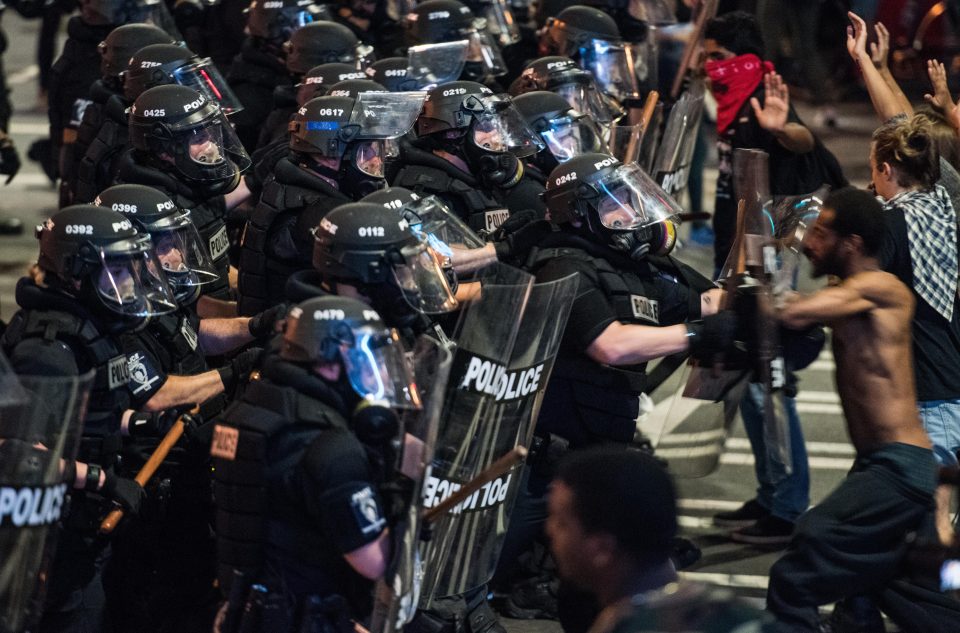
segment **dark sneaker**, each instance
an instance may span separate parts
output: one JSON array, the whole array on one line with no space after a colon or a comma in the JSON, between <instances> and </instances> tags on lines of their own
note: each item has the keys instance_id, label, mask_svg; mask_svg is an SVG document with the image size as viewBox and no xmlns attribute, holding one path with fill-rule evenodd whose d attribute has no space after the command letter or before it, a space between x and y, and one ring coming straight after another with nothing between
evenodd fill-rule
<instances>
[{"instance_id":1,"label":"dark sneaker","mask_svg":"<svg viewBox=\"0 0 960 633\"><path fill-rule=\"evenodd\" d=\"M519 619L537 619L558 620L557 600L555 583L541 578L531 578L515 584L502 607L502 613L509 617Z\"/></svg>"},{"instance_id":2,"label":"dark sneaker","mask_svg":"<svg viewBox=\"0 0 960 633\"><path fill-rule=\"evenodd\" d=\"M759 520L770 515L769 511L758 503L756 498L746 502L738 509L733 511L719 513L713 516L714 524L721 527L736 528L746 527L754 525Z\"/></svg>"},{"instance_id":3,"label":"dark sneaker","mask_svg":"<svg viewBox=\"0 0 960 633\"><path fill-rule=\"evenodd\" d=\"M767 515L757 521L754 525L734 531L730 534L730 538L737 542L768 546L783 546L789 543L794 529L794 523L771 515Z\"/></svg>"},{"instance_id":4,"label":"dark sneaker","mask_svg":"<svg viewBox=\"0 0 960 633\"><path fill-rule=\"evenodd\" d=\"M670 557L674 564L675 568L679 571L687 568L699 561L702 556L702 551L694 543L687 539L680 537L674 537Z\"/></svg>"}]
</instances>

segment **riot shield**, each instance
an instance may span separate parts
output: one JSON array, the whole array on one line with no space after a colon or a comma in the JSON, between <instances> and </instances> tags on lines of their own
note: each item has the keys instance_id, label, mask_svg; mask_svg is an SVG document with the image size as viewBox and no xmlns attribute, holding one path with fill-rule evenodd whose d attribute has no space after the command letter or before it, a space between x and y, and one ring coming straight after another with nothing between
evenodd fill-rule
<instances>
[{"instance_id":1,"label":"riot shield","mask_svg":"<svg viewBox=\"0 0 960 633\"><path fill-rule=\"evenodd\" d=\"M654 178L669 195L676 197L686 186L703 110L705 87L703 81L697 80L691 83L689 87L671 109L666 127L655 159L652 173Z\"/></svg>"},{"instance_id":2,"label":"riot shield","mask_svg":"<svg viewBox=\"0 0 960 633\"><path fill-rule=\"evenodd\" d=\"M818 217L829 188L824 186L814 192L798 196L787 196L774 201L773 213L774 227L774 237L779 251L778 266L774 279L774 296L778 297L795 288L804 243L807 233Z\"/></svg>"},{"instance_id":3,"label":"riot shield","mask_svg":"<svg viewBox=\"0 0 960 633\"><path fill-rule=\"evenodd\" d=\"M482 411L469 417L458 416L456 410L444 418L431 480L425 491L426 507L432 507L518 444L528 446L576 289L576 279L572 277L550 283L532 285L519 313L511 313L510 329L516 334L508 356L499 355L497 366L489 362L489 342L482 350L478 338L463 332L448 391L456 398L475 397L482 388L484 400ZM434 598L459 594L486 584L494 572L520 481L520 465L487 484L435 523L427 560L429 581L425 584L420 606L428 609ZM487 317L501 326L507 322L504 306L498 305ZM485 372L490 379L482 380Z\"/></svg>"},{"instance_id":4,"label":"riot shield","mask_svg":"<svg viewBox=\"0 0 960 633\"><path fill-rule=\"evenodd\" d=\"M14 376L8 367L0 367L0 633L12 633L31 630L40 618L49 568L56 544L57 525L66 503L69 485L63 481L63 465L75 459L88 397L95 371L76 377Z\"/></svg>"},{"instance_id":5,"label":"riot shield","mask_svg":"<svg viewBox=\"0 0 960 633\"><path fill-rule=\"evenodd\" d=\"M422 402L422 410L406 410L401 419L404 437L398 462L398 473L395 497L398 507L405 509L393 527L393 551L390 565L383 579L377 582L374 592L375 599L370 628L371 633L392 633L401 629L415 614L419 598L419 588L422 575L419 552L423 491L426 476L433 459L440 413L442 408L453 357L453 345L424 336L419 339L413 353L414 372Z\"/></svg>"}]
</instances>

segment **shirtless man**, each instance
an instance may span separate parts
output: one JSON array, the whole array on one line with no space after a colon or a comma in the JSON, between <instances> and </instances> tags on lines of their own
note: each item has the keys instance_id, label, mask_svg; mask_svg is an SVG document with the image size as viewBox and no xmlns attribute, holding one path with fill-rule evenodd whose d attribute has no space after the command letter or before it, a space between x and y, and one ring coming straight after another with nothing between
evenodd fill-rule
<instances>
[{"instance_id":1,"label":"shirtless man","mask_svg":"<svg viewBox=\"0 0 960 633\"><path fill-rule=\"evenodd\" d=\"M884 238L881 205L867 192L847 187L830 194L804 248L815 277L831 274L840 277L841 283L805 297L793 297L781 311L781 320L787 327L804 328L817 322L832 326L837 382L850 437L858 454L852 470L836 490L800 518L788 551L771 569L766 607L775 615L785 631L820 631L817 607L857 595L883 596L885 608L891 581L898 577L899 565L907 549L907 534L920 528L922 522L931 516L936 482L936 465L928 438L921 425L916 405L910 329L915 305L911 291L893 275L881 271L876 257ZM910 622L897 622L904 631L960 631L957 620L932 611L925 622L922 609L908 615Z\"/></svg>"}]
</instances>

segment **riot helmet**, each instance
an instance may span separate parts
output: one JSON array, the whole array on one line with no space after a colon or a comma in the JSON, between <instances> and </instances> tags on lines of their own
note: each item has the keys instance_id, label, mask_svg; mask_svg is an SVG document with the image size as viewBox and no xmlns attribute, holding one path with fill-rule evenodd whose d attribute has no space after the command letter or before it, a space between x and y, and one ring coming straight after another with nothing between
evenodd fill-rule
<instances>
[{"instance_id":1,"label":"riot helmet","mask_svg":"<svg viewBox=\"0 0 960 633\"><path fill-rule=\"evenodd\" d=\"M294 31L284 45L287 71L296 76L302 76L312 68L321 64L337 62L350 64L361 70L372 61L372 48L368 45L361 44L355 34L347 27L339 23L328 21L320 21L308 24Z\"/></svg>"},{"instance_id":2,"label":"riot helmet","mask_svg":"<svg viewBox=\"0 0 960 633\"><path fill-rule=\"evenodd\" d=\"M173 19L166 6L161 0L83 0L79 3L82 17L87 23L94 24L99 23L97 18L104 20L109 24L150 23L174 32Z\"/></svg>"},{"instance_id":3,"label":"riot helmet","mask_svg":"<svg viewBox=\"0 0 960 633\"><path fill-rule=\"evenodd\" d=\"M508 95L494 95L488 88L475 82L457 81L438 86L429 91L420 116L417 120L417 135L433 143L437 149L443 149L461 157L474 167L484 170L492 169L491 162L500 162L500 157L509 154L521 159L543 149L543 142L528 126L520 113L512 103Z\"/></svg>"},{"instance_id":4,"label":"riot helmet","mask_svg":"<svg viewBox=\"0 0 960 633\"><path fill-rule=\"evenodd\" d=\"M568 57L556 56L548 56L534 60L527 65L516 80L511 84L509 92L515 96L536 90L543 90L553 92L564 98L575 111L590 115L598 124L607 125L621 116L623 112L616 102L601 92L592 73L579 67L576 62Z\"/></svg>"},{"instance_id":5,"label":"riot helmet","mask_svg":"<svg viewBox=\"0 0 960 633\"><path fill-rule=\"evenodd\" d=\"M374 81L367 79L349 79L338 82L330 87L328 94L330 96L335 96L346 97L355 99L359 94L369 92L388 92L386 87Z\"/></svg>"},{"instance_id":6,"label":"riot helmet","mask_svg":"<svg viewBox=\"0 0 960 633\"><path fill-rule=\"evenodd\" d=\"M316 97L328 94L330 87L339 82L351 79L368 79L367 73L356 68L356 66L339 62L322 64L311 68L297 85L297 97L298 105L302 106L308 101Z\"/></svg>"},{"instance_id":7,"label":"riot helmet","mask_svg":"<svg viewBox=\"0 0 960 633\"><path fill-rule=\"evenodd\" d=\"M500 47L486 29L486 20L475 16L467 6L456 0L428 0L419 5L405 17L404 22L410 67L421 85L439 84L461 78L476 80L503 75L508 71Z\"/></svg>"},{"instance_id":8,"label":"riot helmet","mask_svg":"<svg viewBox=\"0 0 960 633\"><path fill-rule=\"evenodd\" d=\"M581 231L613 249L627 253L631 258L638 259L648 254L663 255L669 253L676 241L676 226L681 210L678 204L655 183L636 163L624 164L609 154L591 153L575 157L555 168L548 178L544 198L551 220L560 225L579 223Z\"/></svg>"},{"instance_id":9,"label":"riot helmet","mask_svg":"<svg viewBox=\"0 0 960 633\"><path fill-rule=\"evenodd\" d=\"M517 44L521 39L520 28L510 2L506 0L470 0L467 4L476 15L480 16L484 19L486 31L501 47Z\"/></svg>"},{"instance_id":10,"label":"riot helmet","mask_svg":"<svg viewBox=\"0 0 960 633\"><path fill-rule=\"evenodd\" d=\"M99 194L93 203L121 213L131 221L139 232L150 235L156 255L180 304L187 305L198 297L202 285L218 280L218 274L207 249L190 217L190 211L180 208L165 194L151 187L134 184L122 184L110 187Z\"/></svg>"},{"instance_id":11,"label":"riot helmet","mask_svg":"<svg viewBox=\"0 0 960 633\"><path fill-rule=\"evenodd\" d=\"M448 312L456 308L457 303L443 268L442 256L433 249L426 239L412 230L406 219L376 203L358 202L339 206L326 215L315 229L313 265L327 281L351 284L371 299L372 305L392 323L405 324L420 314L432 314Z\"/></svg>"},{"instance_id":12,"label":"riot helmet","mask_svg":"<svg viewBox=\"0 0 960 633\"><path fill-rule=\"evenodd\" d=\"M387 326L374 309L355 299L328 295L309 299L291 308L286 318L286 327L281 341L279 357L289 362L309 364L315 367L333 364L340 365L352 389L362 401L353 418L354 431L364 443L379 444L397 437L399 423L396 415L360 416L365 404L387 408L418 409L422 407L421 398L405 356L405 349L396 330Z\"/></svg>"},{"instance_id":13,"label":"riot helmet","mask_svg":"<svg viewBox=\"0 0 960 633\"><path fill-rule=\"evenodd\" d=\"M228 115L238 112L243 109L239 101L210 58L201 58L185 47L168 44L154 44L140 49L130 58L124 78L124 96L130 102L134 102L144 91L155 86L175 84L191 88L200 93L208 100L219 104L222 111Z\"/></svg>"},{"instance_id":14,"label":"riot helmet","mask_svg":"<svg viewBox=\"0 0 960 633\"><path fill-rule=\"evenodd\" d=\"M396 92L416 90L420 87L415 79L409 73L409 59L405 57L388 57L374 61L365 71L368 78L384 86L391 92Z\"/></svg>"},{"instance_id":15,"label":"riot helmet","mask_svg":"<svg viewBox=\"0 0 960 633\"><path fill-rule=\"evenodd\" d=\"M102 80L113 90L119 93L122 89L122 75L127 69L130 58L144 47L155 44L174 44L174 39L160 28L149 24L136 23L122 25L112 30L98 46L101 61L100 65Z\"/></svg>"},{"instance_id":16,"label":"riot helmet","mask_svg":"<svg viewBox=\"0 0 960 633\"><path fill-rule=\"evenodd\" d=\"M651 37L650 28L674 24L676 23L676 16L667 4L666 0L583 0L582 4L602 9L615 20L621 33L625 39L631 42L639 42L648 41Z\"/></svg>"},{"instance_id":17,"label":"riot helmet","mask_svg":"<svg viewBox=\"0 0 960 633\"><path fill-rule=\"evenodd\" d=\"M296 112L289 123L290 149L303 156L310 169L337 182L341 191L358 198L386 185L384 163L395 156L396 144L389 141L406 133L412 126L421 107L423 95L418 93L369 92L358 94L357 98L326 96L318 97L308 102Z\"/></svg>"},{"instance_id":18,"label":"riot helmet","mask_svg":"<svg viewBox=\"0 0 960 633\"><path fill-rule=\"evenodd\" d=\"M559 55L577 59L581 48L589 44L593 40L618 41L622 38L616 21L604 12L596 8L579 5L565 7L558 15L547 19L539 41L539 50L541 55Z\"/></svg>"},{"instance_id":19,"label":"riot helmet","mask_svg":"<svg viewBox=\"0 0 960 633\"><path fill-rule=\"evenodd\" d=\"M249 167L251 161L230 124L218 105L193 89L178 85L165 85L148 89L136 99L129 113L129 134L131 145L141 158L162 169L176 173L192 185L203 187L208 195L223 194L233 190L239 183L241 173Z\"/></svg>"},{"instance_id":20,"label":"riot helmet","mask_svg":"<svg viewBox=\"0 0 960 633\"><path fill-rule=\"evenodd\" d=\"M308 24L323 20L328 21L333 19L326 6L317 4L312 0L253 0L246 11L247 15L246 30L249 35L262 41L279 55L282 51L282 46L296 30Z\"/></svg>"},{"instance_id":21,"label":"riot helmet","mask_svg":"<svg viewBox=\"0 0 960 633\"><path fill-rule=\"evenodd\" d=\"M122 317L124 324L139 325L147 318L172 312L178 305L154 251L150 235L139 232L125 216L109 209L93 205L73 205L63 209L36 229L41 248L37 265L45 272L53 275L63 290L83 300L86 308L99 312L104 308L113 318Z\"/></svg>"},{"instance_id":22,"label":"riot helmet","mask_svg":"<svg viewBox=\"0 0 960 633\"><path fill-rule=\"evenodd\" d=\"M535 154L531 159L545 174L549 174L559 163L564 162L579 154L600 152L606 150L600 129L589 115L581 114L571 107L563 97L552 92L542 91L532 91L516 97L513 102L528 124L540 137L548 150Z\"/></svg>"}]
</instances>

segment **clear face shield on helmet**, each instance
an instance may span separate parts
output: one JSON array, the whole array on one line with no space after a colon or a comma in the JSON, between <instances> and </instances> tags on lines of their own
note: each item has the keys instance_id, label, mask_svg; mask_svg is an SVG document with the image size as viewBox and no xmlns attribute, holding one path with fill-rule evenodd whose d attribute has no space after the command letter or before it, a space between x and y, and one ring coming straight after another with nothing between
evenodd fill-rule
<instances>
[{"instance_id":1,"label":"clear face shield on helmet","mask_svg":"<svg viewBox=\"0 0 960 633\"><path fill-rule=\"evenodd\" d=\"M607 149L602 137L602 132L593 120L588 116L571 112L565 116L556 118L551 120L548 128L540 131L540 135L543 139L547 148L558 162L562 163L580 154L594 152L606 153Z\"/></svg>"},{"instance_id":2,"label":"clear face shield on helmet","mask_svg":"<svg viewBox=\"0 0 960 633\"><path fill-rule=\"evenodd\" d=\"M400 249L398 261L392 263L394 279L405 300L414 310L426 314L437 314L449 312L457 308L458 303L450 286L449 280L444 270L444 256L432 248L427 239L422 238L415 244Z\"/></svg>"},{"instance_id":3,"label":"clear face shield on helmet","mask_svg":"<svg viewBox=\"0 0 960 633\"><path fill-rule=\"evenodd\" d=\"M352 329L340 337L340 353L349 382L356 393L366 400L399 408L419 408L423 405L412 372L405 358L405 351L396 330L365 325Z\"/></svg>"},{"instance_id":4,"label":"clear face shield on helmet","mask_svg":"<svg viewBox=\"0 0 960 633\"><path fill-rule=\"evenodd\" d=\"M131 239L130 247L123 252L117 252L115 247L97 250L101 265L92 280L98 296L103 304L110 310L123 316L143 318L168 314L177 308L175 297L155 253L149 236L143 235Z\"/></svg>"},{"instance_id":5,"label":"clear face shield on helmet","mask_svg":"<svg viewBox=\"0 0 960 633\"><path fill-rule=\"evenodd\" d=\"M414 82L418 88L422 89L457 80L461 75L465 65L470 44L469 40L464 39L459 41L412 46L408 50L408 78Z\"/></svg>"},{"instance_id":6,"label":"clear face shield on helmet","mask_svg":"<svg viewBox=\"0 0 960 633\"><path fill-rule=\"evenodd\" d=\"M520 28L508 3L504 0L487 0L483 6L484 15L487 31L502 48L517 43L521 40Z\"/></svg>"},{"instance_id":7,"label":"clear face shield on helmet","mask_svg":"<svg viewBox=\"0 0 960 633\"><path fill-rule=\"evenodd\" d=\"M679 205L669 196L636 164L621 165L599 179L594 185L600 193L596 206L599 219L603 226L614 231L630 231L668 220L675 223L682 211Z\"/></svg>"},{"instance_id":8,"label":"clear face shield on helmet","mask_svg":"<svg viewBox=\"0 0 960 633\"><path fill-rule=\"evenodd\" d=\"M478 148L495 153L510 153L519 158L531 156L544 148L544 142L529 126L520 112L506 95L490 95L486 96L471 96L465 102L465 107L473 113L474 120L470 132L470 140Z\"/></svg>"},{"instance_id":9,"label":"clear face shield on helmet","mask_svg":"<svg viewBox=\"0 0 960 633\"><path fill-rule=\"evenodd\" d=\"M482 69L481 76L497 77L506 74L507 67L499 46L494 38L487 29L487 19L479 18L474 21L474 27L465 34L469 43L466 58L467 63L480 64Z\"/></svg>"},{"instance_id":10,"label":"clear face shield on helmet","mask_svg":"<svg viewBox=\"0 0 960 633\"><path fill-rule=\"evenodd\" d=\"M190 221L188 212L184 212L173 218L169 227L153 229L151 234L157 259L178 299L189 297L201 286L217 280L219 276L208 252L194 224Z\"/></svg>"},{"instance_id":11,"label":"clear face shield on helmet","mask_svg":"<svg viewBox=\"0 0 960 633\"><path fill-rule=\"evenodd\" d=\"M640 77L646 78L649 68L645 55L648 48L642 45L593 39L582 50L582 66L593 74L601 91L620 101L630 98L640 98Z\"/></svg>"},{"instance_id":12,"label":"clear face shield on helmet","mask_svg":"<svg viewBox=\"0 0 960 633\"><path fill-rule=\"evenodd\" d=\"M219 181L235 174L235 170L243 171L250 166L250 159L233 128L221 112L201 124L174 130L174 146L177 150L176 165L183 175L197 181Z\"/></svg>"},{"instance_id":13,"label":"clear face shield on helmet","mask_svg":"<svg viewBox=\"0 0 960 633\"><path fill-rule=\"evenodd\" d=\"M451 284L456 283L455 263L458 259L458 254L471 250L484 248L485 242L461 220L437 197L431 195L405 204L400 210L401 216L409 225L412 231L425 239L432 249L441 257L444 270ZM451 285L451 290L456 291L455 285Z\"/></svg>"},{"instance_id":14,"label":"clear face shield on helmet","mask_svg":"<svg viewBox=\"0 0 960 633\"><path fill-rule=\"evenodd\" d=\"M179 84L191 88L204 95L208 100L219 104L222 112L228 116L242 110L243 106L210 58L208 57L197 62L179 68L173 72L174 79Z\"/></svg>"},{"instance_id":15,"label":"clear face shield on helmet","mask_svg":"<svg viewBox=\"0 0 960 633\"><path fill-rule=\"evenodd\" d=\"M583 71L582 76L578 76L577 80L554 87L550 90L564 98L574 110L588 115L599 124L604 126L609 125L624 114L621 108L610 98L605 95L599 90L595 81L589 72Z\"/></svg>"}]
</instances>

